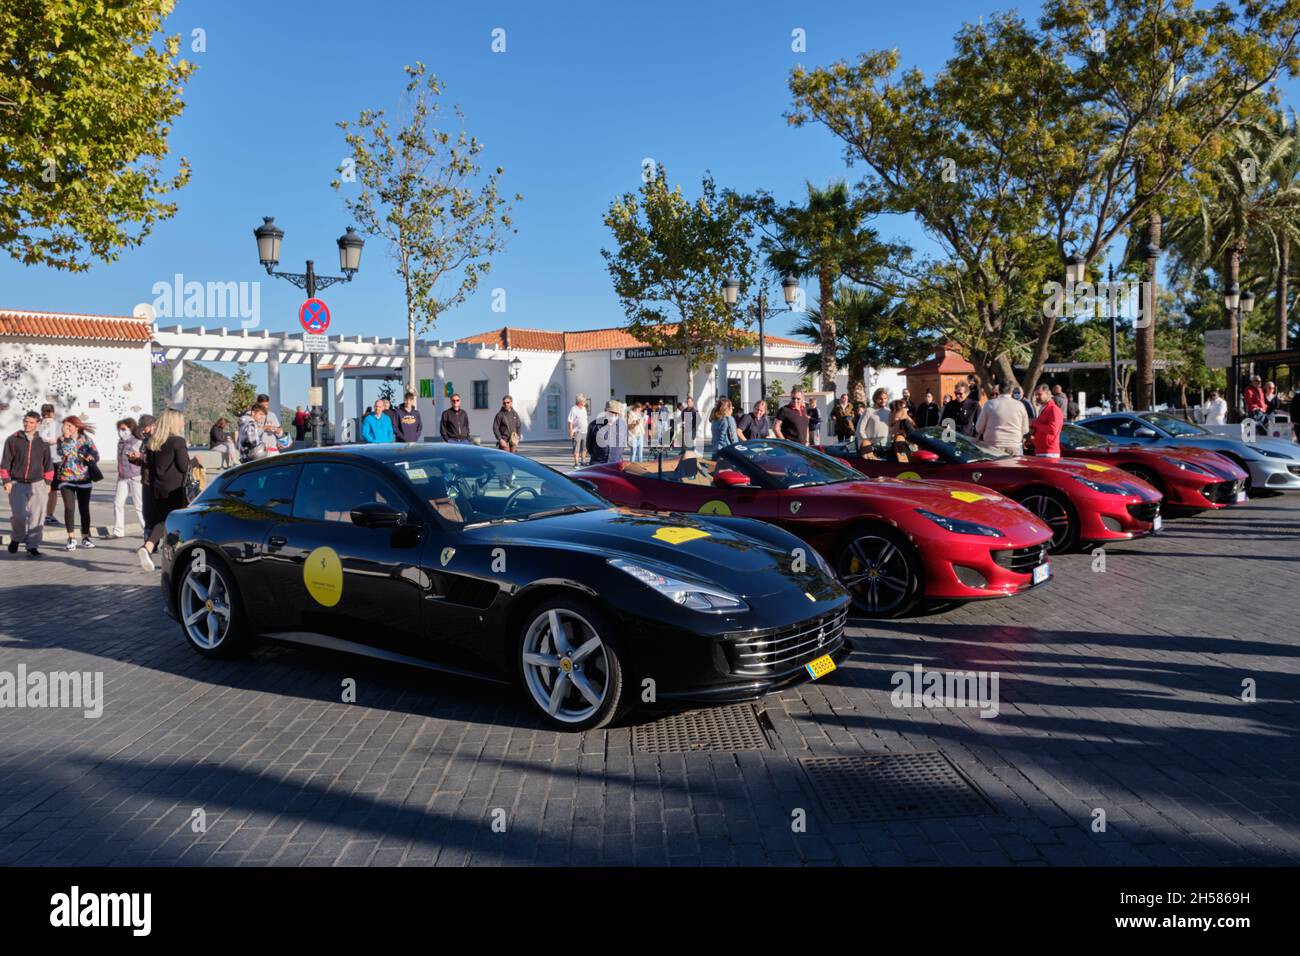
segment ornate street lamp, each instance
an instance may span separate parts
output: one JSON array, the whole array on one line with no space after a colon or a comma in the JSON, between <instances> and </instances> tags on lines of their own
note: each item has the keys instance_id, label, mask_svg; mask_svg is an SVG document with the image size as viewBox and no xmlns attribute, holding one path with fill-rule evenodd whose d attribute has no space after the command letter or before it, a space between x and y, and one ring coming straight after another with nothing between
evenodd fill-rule
<instances>
[{"instance_id":1,"label":"ornate street lamp","mask_svg":"<svg viewBox=\"0 0 1300 956\"><path fill-rule=\"evenodd\" d=\"M760 386L760 397L766 401L765 348L765 322L768 317L775 314L778 310L767 310L765 291L760 287L756 304L759 332ZM799 282L791 275L787 274L782 279L783 296L787 308L792 309L798 300L799 292ZM733 277L727 277L722 284L722 290L726 306L730 309L735 307L739 299L740 281Z\"/></svg>"},{"instance_id":2,"label":"ornate street lamp","mask_svg":"<svg viewBox=\"0 0 1300 956\"><path fill-rule=\"evenodd\" d=\"M294 273L275 271L280 259L284 231L274 223L273 216L264 216L262 225L254 229L258 250L259 261L269 276L285 279L306 292L308 298L315 298L318 289L323 289L340 282L350 282L359 269L364 240L352 227L347 227L345 234L337 240L340 265L343 276L319 276L315 273L313 260L306 260L306 273ZM321 405L311 404L312 443L317 447L321 444ZM310 354L311 387L317 387L318 352ZM414 366L414 354L407 358Z\"/></svg>"},{"instance_id":3,"label":"ornate street lamp","mask_svg":"<svg viewBox=\"0 0 1300 956\"><path fill-rule=\"evenodd\" d=\"M1087 264L1087 260L1081 255L1076 252L1066 259L1066 279L1068 285L1076 285L1084 282Z\"/></svg>"},{"instance_id":4,"label":"ornate street lamp","mask_svg":"<svg viewBox=\"0 0 1300 956\"><path fill-rule=\"evenodd\" d=\"M660 365L657 364L651 371L651 389L653 390L659 387L664 371Z\"/></svg>"},{"instance_id":5,"label":"ornate street lamp","mask_svg":"<svg viewBox=\"0 0 1300 956\"><path fill-rule=\"evenodd\" d=\"M523 364L520 358L516 356L510 360L509 365L510 370L509 375L510 380L513 381L518 378Z\"/></svg>"}]
</instances>

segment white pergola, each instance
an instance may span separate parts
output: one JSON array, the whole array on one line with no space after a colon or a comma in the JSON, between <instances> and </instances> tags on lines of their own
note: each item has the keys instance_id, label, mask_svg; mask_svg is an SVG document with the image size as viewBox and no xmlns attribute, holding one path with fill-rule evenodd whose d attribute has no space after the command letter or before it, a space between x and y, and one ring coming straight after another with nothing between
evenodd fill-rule
<instances>
[{"instance_id":1,"label":"white pergola","mask_svg":"<svg viewBox=\"0 0 1300 956\"><path fill-rule=\"evenodd\" d=\"M282 364L310 364L311 353L305 351L304 332L276 333L264 330L193 327L154 327L153 347L171 366L171 405L177 408L184 408L184 374L186 361L266 363L269 402L274 410L281 408L280 369ZM316 387L332 380L333 416L329 414L328 392L323 392L326 420L343 421L346 380L355 379L358 412L363 408L362 387L365 379L386 379L402 375L406 366L408 347L405 339L329 335L327 351L319 354ZM496 345L417 340L416 359L430 359L434 365L434 401L436 414L442 411L445 376L443 360L451 358L504 359L506 350Z\"/></svg>"}]
</instances>

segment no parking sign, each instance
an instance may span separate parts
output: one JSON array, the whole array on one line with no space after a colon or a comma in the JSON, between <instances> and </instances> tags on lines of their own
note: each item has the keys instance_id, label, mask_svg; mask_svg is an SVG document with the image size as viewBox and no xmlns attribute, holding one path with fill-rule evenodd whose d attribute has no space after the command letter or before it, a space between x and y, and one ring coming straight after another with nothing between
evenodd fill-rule
<instances>
[{"instance_id":1,"label":"no parking sign","mask_svg":"<svg viewBox=\"0 0 1300 956\"><path fill-rule=\"evenodd\" d=\"M302 327L307 333L316 334L324 333L330 326L330 313L327 305L318 298L309 298L300 306L299 320Z\"/></svg>"}]
</instances>

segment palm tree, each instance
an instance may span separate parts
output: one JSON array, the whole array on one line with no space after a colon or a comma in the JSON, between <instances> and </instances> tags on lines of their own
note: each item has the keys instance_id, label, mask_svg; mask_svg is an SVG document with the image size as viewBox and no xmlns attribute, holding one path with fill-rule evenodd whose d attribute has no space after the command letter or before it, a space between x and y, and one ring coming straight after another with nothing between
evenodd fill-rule
<instances>
[{"instance_id":1,"label":"palm tree","mask_svg":"<svg viewBox=\"0 0 1300 956\"><path fill-rule=\"evenodd\" d=\"M1259 123L1239 126L1232 131L1232 147L1208 171L1207 186L1201 193L1194 213L1173 220L1166 236L1173 255L1174 278L1213 267L1221 259L1219 273L1223 286L1241 285L1241 265L1250 247L1272 246L1279 275L1277 310L1284 338L1286 322L1286 279L1292 243L1300 242L1300 150L1294 129L1282 124ZM1227 326L1235 343L1238 337L1236 312L1225 308Z\"/></svg>"},{"instance_id":2,"label":"palm tree","mask_svg":"<svg viewBox=\"0 0 1300 956\"><path fill-rule=\"evenodd\" d=\"M887 293L854 286L840 286L834 293L836 314L833 356L838 365L848 369L849 393L853 401L866 401L866 373L868 368L892 367L911 364L927 354L933 343L932 338L921 333L908 321L904 306ZM823 343L824 327L822 309L814 307L795 327L793 334L814 343ZM821 355L809 353L802 358L803 372L815 373L821 370Z\"/></svg>"},{"instance_id":3,"label":"palm tree","mask_svg":"<svg viewBox=\"0 0 1300 956\"><path fill-rule=\"evenodd\" d=\"M837 305L835 301L835 284L847 275L857 278L870 273L887 257L875 231L864 225L871 212L864 200L853 197L844 180L836 180L823 189L806 182L807 200L804 205L791 204L779 210L767 204L763 217L772 228L761 244L772 269L779 274L790 274L797 278L816 277L819 288L819 336L815 340L822 347L817 369L832 390L838 370L836 342Z\"/></svg>"}]
</instances>

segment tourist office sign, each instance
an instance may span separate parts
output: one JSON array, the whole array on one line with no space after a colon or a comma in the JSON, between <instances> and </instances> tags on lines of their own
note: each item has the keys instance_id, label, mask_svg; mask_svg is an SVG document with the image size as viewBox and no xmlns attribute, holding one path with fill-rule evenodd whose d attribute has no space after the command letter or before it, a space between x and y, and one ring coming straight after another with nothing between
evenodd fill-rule
<instances>
[{"instance_id":1,"label":"tourist office sign","mask_svg":"<svg viewBox=\"0 0 1300 956\"><path fill-rule=\"evenodd\" d=\"M650 347L638 347L621 350L616 350L614 356L615 360L622 359L641 359L679 356L683 354L680 349L658 349Z\"/></svg>"}]
</instances>

